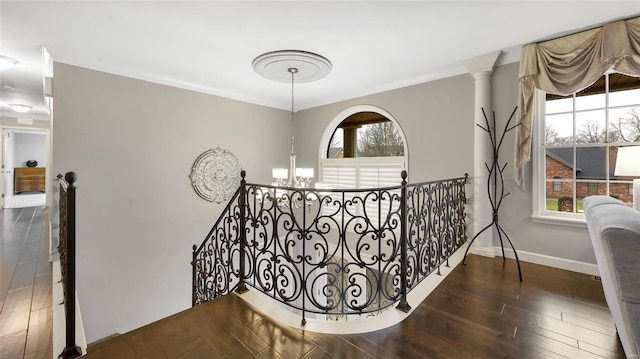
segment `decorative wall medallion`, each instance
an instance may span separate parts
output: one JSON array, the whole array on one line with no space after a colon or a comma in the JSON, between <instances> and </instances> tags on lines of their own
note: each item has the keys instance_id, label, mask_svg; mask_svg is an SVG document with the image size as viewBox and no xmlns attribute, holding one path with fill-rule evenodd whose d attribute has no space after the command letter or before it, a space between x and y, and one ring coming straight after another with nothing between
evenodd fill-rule
<instances>
[{"instance_id":1,"label":"decorative wall medallion","mask_svg":"<svg viewBox=\"0 0 640 359\"><path fill-rule=\"evenodd\" d=\"M217 147L201 154L195 161L192 167L189 177L192 183L193 188L200 197L211 202L221 203L227 201L235 192L239 186L241 178L240 175L241 167L236 157L229 151Z\"/></svg>"}]
</instances>

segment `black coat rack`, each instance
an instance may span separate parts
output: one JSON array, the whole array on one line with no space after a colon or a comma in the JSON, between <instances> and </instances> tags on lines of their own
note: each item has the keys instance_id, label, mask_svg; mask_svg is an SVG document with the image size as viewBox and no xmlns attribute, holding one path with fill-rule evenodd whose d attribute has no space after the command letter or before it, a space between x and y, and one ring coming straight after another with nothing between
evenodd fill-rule
<instances>
[{"instance_id":1,"label":"black coat rack","mask_svg":"<svg viewBox=\"0 0 640 359\"><path fill-rule=\"evenodd\" d=\"M469 249L477 237L486 230L492 227L495 227L499 237L502 250L503 263L506 261L504 249L503 235L508 241L515 255L518 268L519 279L522 283L522 276L520 264L517 252L511 240L499 223L499 209L504 198L511 193L504 193L504 177L503 173L507 165L506 161L502 167L499 163L499 151L504 139L506 133L516 128L520 123L513 126L509 127L518 107L516 107L509 118L498 140L496 125L495 113L494 111L491 125L483 107L482 110L486 127L476 124L488 133L490 137L493 152L492 157L492 163L490 167L485 161L485 165L489 173L487 190L493 213L493 217L492 222L485 227L479 232L475 234L465 252L462 263L465 264L466 259Z\"/></svg>"}]
</instances>

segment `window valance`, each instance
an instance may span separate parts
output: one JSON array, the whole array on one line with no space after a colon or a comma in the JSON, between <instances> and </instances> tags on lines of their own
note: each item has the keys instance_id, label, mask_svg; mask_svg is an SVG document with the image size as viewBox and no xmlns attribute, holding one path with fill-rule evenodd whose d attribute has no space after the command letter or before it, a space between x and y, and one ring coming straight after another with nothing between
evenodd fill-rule
<instances>
[{"instance_id":1,"label":"window valance","mask_svg":"<svg viewBox=\"0 0 640 359\"><path fill-rule=\"evenodd\" d=\"M543 42L526 45L521 49L520 70L519 68L520 90L519 104L521 123L516 132L516 181L523 187L523 167L530 160L531 147L533 96L535 88L557 95L567 96L583 89L594 83L607 71L613 67L615 71L631 76L640 77L640 16L630 19L613 22L597 28Z\"/></svg>"}]
</instances>

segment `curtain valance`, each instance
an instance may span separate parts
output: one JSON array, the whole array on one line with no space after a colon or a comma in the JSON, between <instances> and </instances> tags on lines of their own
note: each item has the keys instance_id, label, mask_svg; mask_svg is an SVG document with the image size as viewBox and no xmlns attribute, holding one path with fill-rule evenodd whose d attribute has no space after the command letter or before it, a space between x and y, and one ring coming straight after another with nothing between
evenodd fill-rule
<instances>
[{"instance_id":1,"label":"curtain valance","mask_svg":"<svg viewBox=\"0 0 640 359\"><path fill-rule=\"evenodd\" d=\"M640 16L636 18L609 23L597 28L543 42L526 45L521 49L520 70L519 68L520 90L519 104L521 123L516 132L516 181L523 187L523 167L530 160L531 145L533 96L535 87L551 94L566 96L579 91L591 85L613 66L617 72L640 78Z\"/></svg>"}]
</instances>

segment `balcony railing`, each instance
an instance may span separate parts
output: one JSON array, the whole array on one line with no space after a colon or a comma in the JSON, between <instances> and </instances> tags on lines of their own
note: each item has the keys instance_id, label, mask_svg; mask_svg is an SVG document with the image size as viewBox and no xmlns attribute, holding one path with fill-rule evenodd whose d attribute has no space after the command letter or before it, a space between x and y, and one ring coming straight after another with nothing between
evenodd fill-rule
<instances>
[{"instance_id":1,"label":"balcony railing","mask_svg":"<svg viewBox=\"0 0 640 359\"><path fill-rule=\"evenodd\" d=\"M80 357L82 355L82 351L80 347L76 345L76 238L76 188L75 184L77 177L76 172L67 172L64 177L59 173L57 177L59 184L59 242L58 249L61 273L61 280L64 298L65 326L65 346L62 353L57 357L61 359L68 359Z\"/></svg>"},{"instance_id":2,"label":"balcony railing","mask_svg":"<svg viewBox=\"0 0 640 359\"><path fill-rule=\"evenodd\" d=\"M399 186L370 189L312 189L290 188L246 183L243 170L241 185L201 245L193 247L193 281L192 304L197 305L233 291L244 292L251 287L276 300L300 311L303 326L309 313L332 318L374 314L397 303L397 309L408 312L407 293L431 273L448 264L448 258L467 240L465 216L465 186L468 177L411 184L406 183L406 171L401 172L402 182Z\"/></svg>"}]
</instances>

